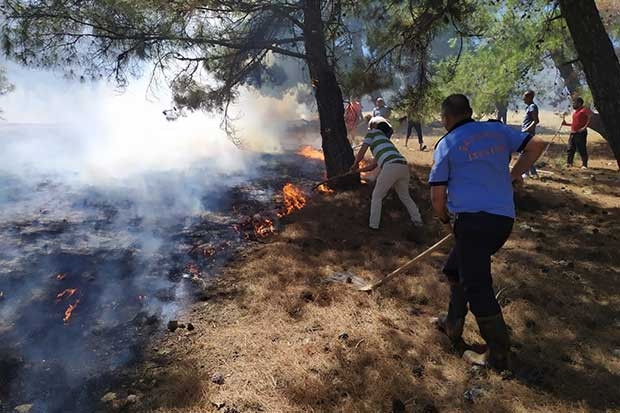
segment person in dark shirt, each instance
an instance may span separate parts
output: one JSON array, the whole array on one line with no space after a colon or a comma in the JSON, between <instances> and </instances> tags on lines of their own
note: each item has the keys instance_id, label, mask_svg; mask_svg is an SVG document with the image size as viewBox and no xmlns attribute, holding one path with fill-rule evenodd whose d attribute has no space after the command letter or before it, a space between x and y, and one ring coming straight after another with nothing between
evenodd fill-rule
<instances>
[{"instance_id":1,"label":"person in dark shirt","mask_svg":"<svg viewBox=\"0 0 620 413\"><path fill-rule=\"evenodd\" d=\"M524 93L523 97L523 101L526 105L526 112L522 123L521 130L534 136L536 133L536 126L540 123L539 116L539 111L538 107L534 101L535 93L533 90L529 90ZM525 173L523 177L528 177L537 178L538 176L536 167L533 164L529 171Z\"/></svg>"}]
</instances>

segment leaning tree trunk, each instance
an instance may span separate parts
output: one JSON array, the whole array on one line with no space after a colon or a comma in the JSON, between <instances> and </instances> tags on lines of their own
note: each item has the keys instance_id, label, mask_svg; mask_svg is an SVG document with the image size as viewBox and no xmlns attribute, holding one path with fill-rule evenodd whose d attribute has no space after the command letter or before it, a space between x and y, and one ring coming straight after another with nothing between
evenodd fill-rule
<instances>
[{"instance_id":1,"label":"leaning tree trunk","mask_svg":"<svg viewBox=\"0 0 620 413\"><path fill-rule=\"evenodd\" d=\"M580 72L575 67L574 63L568 61L563 50L552 50L550 53L555 66L558 70L571 97L579 96L582 92L582 85L580 81ZM605 140L609 140L602 120L600 114L594 112L589 127L589 128L600 134Z\"/></svg>"},{"instance_id":2,"label":"leaning tree trunk","mask_svg":"<svg viewBox=\"0 0 620 413\"><path fill-rule=\"evenodd\" d=\"M321 0L305 0L304 5L304 35L306 58L311 79L313 83L315 96L318 108L322 141L322 147L324 152L326 169L328 178L347 173L354 161L354 153L348 140L344 117L344 107L341 89L337 81L334 68L328 61L326 49L326 42L323 29L323 22L321 12ZM356 175L355 179L347 180L349 184L360 181Z\"/></svg>"},{"instance_id":3,"label":"leaning tree trunk","mask_svg":"<svg viewBox=\"0 0 620 413\"><path fill-rule=\"evenodd\" d=\"M551 50L550 53L552 61L558 70L570 95L573 96L581 94L581 84L579 80L579 74L577 70L575 70L574 63L568 61L563 50Z\"/></svg>"},{"instance_id":4,"label":"leaning tree trunk","mask_svg":"<svg viewBox=\"0 0 620 413\"><path fill-rule=\"evenodd\" d=\"M604 27L594 0L560 0L561 10L570 31L589 86L593 96L595 106L599 111L606 131L610 131L606 135L620 169L620 63L616 55L611 41Z\"/></svg>"}]
</instances>

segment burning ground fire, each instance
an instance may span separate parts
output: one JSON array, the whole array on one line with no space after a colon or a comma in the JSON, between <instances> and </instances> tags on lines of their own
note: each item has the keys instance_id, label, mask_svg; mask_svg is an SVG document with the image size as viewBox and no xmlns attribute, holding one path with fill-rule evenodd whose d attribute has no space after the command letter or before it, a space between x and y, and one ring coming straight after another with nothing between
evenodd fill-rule
<instances>
[{"instance_id":1,"label":"burning ground fire","mask_svg":"<svg viewBox=\"0 0 620 413\"><path fill-rule=\"evenodd\" d=\"M254 231L256 235L262 238L266 237L275 232L275 228L273 223L274 222L269 219L263 219L265 220L254 223Z\"/></svg>"},{"instance_id":2,"label":"burning ground fire","mask_svg":"<svg viewBox=\"0 0 620 413\"><path fill-rule=\"evenodd\" d=\"M81 300L77 299L74 304L69 304L68 308L65 310L63 320L64 323L67 324L72 316L73 312L77 307L80 301Z\"/></svg>"},{"instance_id":3,"label":"burning ground fire","mask_svg":"<svg viewBox=\"0 0 620 413\"><path fill-rule=\"evenodd\" d=\"M283 188L283 207L278 214L279 218L289 215L296 210L301 210L305 206L307 201L303 191L299 188L288 182Z\"/></svg>"},{"instance_id":4,"label":"burning ground fire","mask_svg":"<svg viewBox=\"0 0 620 413\"><path fill-rule=\"evenodd\" d=\"M150 191L142 191L144 181L138 179L139 191L132 191L133 183L118 187L71 186L51 178L41 183L15 181L16 202L10 203L0 229L3 244L10 243L12 251L0 257L7 277L0 277L0 306L3 311L0 329L0 341L25 360L2 377L13 377L8 402L2 393L2 407L37 402L33 410L74 412L99 411L89 408L91 403L99 407L101 397L95 390L92 400L68 396L81 394L85 382L93 378L107 387L128 360L132 360L166 320L201 293L203 285L200 281L212 275L246 244L245 239L260 240L278 232L281 222L277 217L295 213L309 202L303 192L314 177L321 177L322 163L288 152L280 156L256 155L261 169L249 176L226 171L231 181L196 192L194 188L204 188L204 177L211 168L197 169L195 174L182 170L169 175L151 174L144 178ZM13 275L23 277L30 288L15 288ZM247 223L239 233L232 230L231 224ZM20 194L37 194L36 200ZM313 156L323 159L318 149ZM287 181L300 184L298 189ZM188 258L196 265L186 265Z\"/></svg>"},{"instance_id":5,"label":"burning ground fire","mask_svg":"<svg viewBox=\"0 0 620 413\"><path fill-rule=\"evenodd\" d=\"M65 298L73 296L77 291L77 289L73 288L68 288L70 289L65 289L65 290L61 292L56 295L56 302L60 302L61 301Z\"/></svg>"},{"instance_id":6,"label":"burning ground fire","mask_svg":"<svg viewBox=\"0 0 620 413\"><path fill-rule=\"evenodd\" d=\"M334 193L335 191L331 189L325 184L322 184L317 187L317 191L320 193L327 194Z\"/></svg>"},{"instance_id":7,"label":"burning ground fire","mask_svg":"<svg viewBox=\"0 0 620 413\"><path fill-rule=\"evenodd\" d=\"M273 219L264 216L260 214L247 217L233 226L235 230L242 234L247 239L260 239L268 237L276 231L276 225ZM287 183L282 190L282 202L283 206L277 211L277 217L282 218L291 214L295 211L303 209L307 202L307 198L302 189L296 186L291 183ZM331 191L326 186L325 191Z\"/></svg>"},{"instance_id":8,"label":"burning ground fire","mask_svg":"<svg viewBox=\"0 0 620 413\"><path fill-rule=\"evenodd\" d=\"M323 161L324 159L324 155L322 151L311 146L303 146L297 151L297 155L298 154L305 157L309 159L319 160Z\"/></svg>"},{"instance_id":9,"label":"burning ground fire","mask_svg":"<svg viewBox=\"0 0 620 413\"><path fill-rule=\"evenodd\" d=\"M67 288L61 292L56 295L56 303L59 303L65 299L73 296L79 291L75 288ZM81 299L76 299L74 303L69 305L64 312L63 320L64 324L68 324L69 321L80 300Z\"/></svg>"},{"instance_id":10,"label":"burning ground fire","mask_svg":"<svg viewBox=\"0 0 620 413\"><path fill-rule=\"evenodd\" d=\"M270 219L262 217L259 213L252 217L247 217L241 221L233 225L233 228L238 232L246 239L258 239L265 238L275 232L275 227Z\"/></svg>"}]
</instances>

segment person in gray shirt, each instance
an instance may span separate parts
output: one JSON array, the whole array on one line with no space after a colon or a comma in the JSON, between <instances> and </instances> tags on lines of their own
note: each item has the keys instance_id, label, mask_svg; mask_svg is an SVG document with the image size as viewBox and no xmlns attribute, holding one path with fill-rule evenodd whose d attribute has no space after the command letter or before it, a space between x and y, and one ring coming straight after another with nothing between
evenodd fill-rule
<instances>
[{"instance_id":1,"label":"person in gray shirt","mask_svg":"<svg viewBox=\"0 0 620 413\"><path fill-rule=\"evenodd\" d=\"M378 97L376 101L376 106L373 110L372 113L372 117L382 117L389 120L391 112L390 108L386 106L384 99L382 97Z\"/></svg>"},{"instance_id":2,"label":"person in gray shirt","mask_svg":"<svg viewBox=\"0 0 620 413\"><path fill-rule=\"evenodd\" d=\"M535 136L536 132L536 127L539 123L539 111L538 107L534 102L535 93L533 90L529 90L524 93L523 98L524 103L527 105L525 115L521 127L521 131L529 133L531 136ZM524 174L524 179L528 175L533 178L537 178L538 176L536 167L533 164L527 174Z\"/></svg>"}]
</instances>

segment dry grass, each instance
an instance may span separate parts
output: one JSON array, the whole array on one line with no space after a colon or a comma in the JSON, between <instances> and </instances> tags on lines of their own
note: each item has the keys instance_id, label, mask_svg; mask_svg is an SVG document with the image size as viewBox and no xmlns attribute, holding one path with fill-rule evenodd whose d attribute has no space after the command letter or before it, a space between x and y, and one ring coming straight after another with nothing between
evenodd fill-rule
<instances>
[{"instance_id":1,"label":"dry grass","mask_svg":"<svg viewBox=\"0 0 620 413\"><path fill-rule=\"evenodd\" d=\"M429 325L429 317L443 311L447 304L447 287L436 277L446 251L436 253L405 276L368 295L354 290L351 286L324 281L332 271L351 271L372 281L387 273L437 240L441 234L432 224L421 234L415 234L403 225L407 215L396 199L386 199L381 233L366 230L370 190L313 198L305 209L286 219L284 230L267 243L252 247L227 268L207 291L208 300L196 304L186 316L196 327L195 332L169 334L156 347L169 353L162 357L153 349L153 360L140 367L145 401L136 410L162 413L235 411L248 412L391 412L394 398L404 402L407 412L560 412L620 411L620 358L611 352L620 346L620 272L617 252L620 227L618 173L610 171L608 152L600 141L593 143L592 171L563 171L550 164L541 169L553 172L544 182L531 182L519 197L520 215L510 242L494 259L494 273L497 287L507 287L502 296L503 307L520 361L521 373L517 379L504 380L494 373L474 374L466 363L450 352L447 341ZM426 186L423 182L428 173L431 152L404 151L415 164L412 189L427 221L432 222ZM481 342L471 315L466 326L466 340ZM483 390L472 404L462 396L471 387ZM212 384L210 377L217 371L226 377L223 385ZM562 148L554 146L550 157L561 156ZM417 244L413 235L421 235L423 241ZM521 226L526 223L537 232Z\"/></svg>"}]
</instances>

